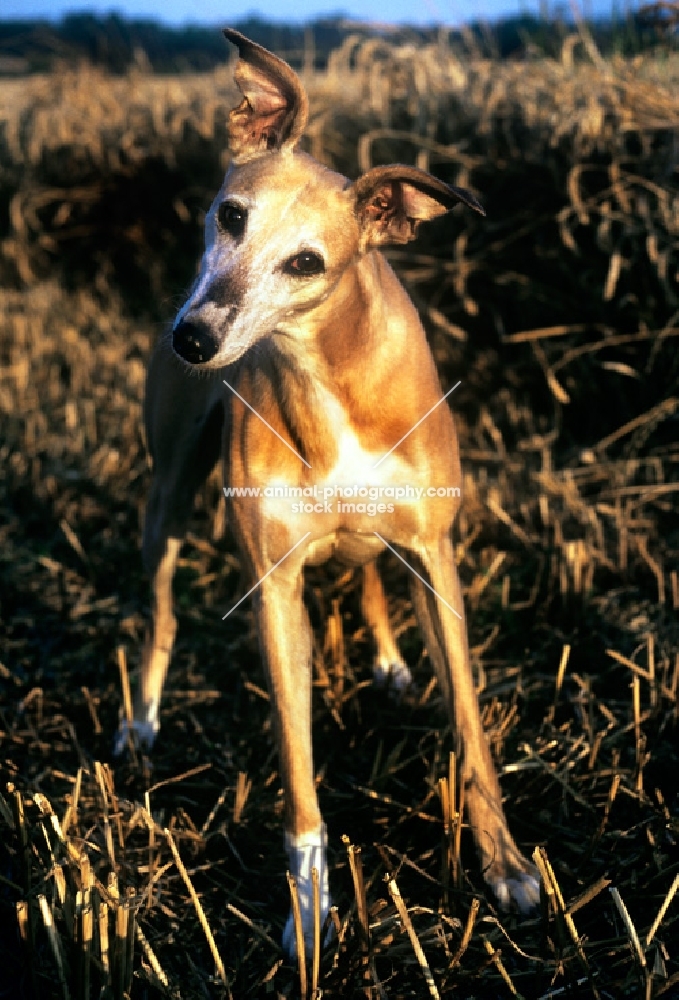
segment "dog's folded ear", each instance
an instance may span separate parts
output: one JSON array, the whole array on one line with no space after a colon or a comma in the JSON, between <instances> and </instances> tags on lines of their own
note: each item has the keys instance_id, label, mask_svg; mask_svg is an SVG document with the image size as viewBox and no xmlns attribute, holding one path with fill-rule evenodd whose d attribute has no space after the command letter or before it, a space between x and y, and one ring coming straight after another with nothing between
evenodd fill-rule
<instances>
[{"instance_id":1,"label":"dog's folded ear","mask_svg":"<svg viewBox=\"0 0 679 1000\"><path fill-rule=\"evenodd\" d=\"M233 29L224 29L224 36L237 46L240 58L237 63L234 78L243 96L241 103L230 112L228 130L230 151L239 163L274 150L294 148L304 131L308 117L308 100L298 76L287 63Z\"/></svg>"},{"instance_id":2,"label":"dog's folded ear","mask_svg":"<svg viewBox=\"0 0 679 1000\"><path fill-rule=\"evenodd\" d=\"M415 238L418 224L444 214L454 207L460 201L485 216L484 210L472 194L464 189L448 185L424 171L414 167L402 165L390 165L372 168L356 181L352 188L355 199L356 211L362 231L361 241L363 248L385 244L406 243Z\"/></svg>"}]
</instances>

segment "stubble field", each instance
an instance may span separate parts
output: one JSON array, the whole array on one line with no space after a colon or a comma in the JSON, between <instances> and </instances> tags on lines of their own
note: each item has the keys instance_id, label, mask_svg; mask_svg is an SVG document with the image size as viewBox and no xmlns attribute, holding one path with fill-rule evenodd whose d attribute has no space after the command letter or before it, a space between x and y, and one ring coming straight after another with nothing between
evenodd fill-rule
<instances>
[{"instance_id":1,"label":"stubble field","mask_svg":"<svg viewBox=\"0 0 679 1000\"><path fill-rule=\"evenodd\" d=\"M419 241L389 255L424 317L444 389L462 381L451 399L461 443L465 501L455 537L483 715L516 841L550 873L540 914L530 919L501 916L486 893L465 825L459 838L449 775L451 738L396 558L384 558L392 621L417 683L401 705L370 686L371 645L360 617L356 578L352 573L310 572L306 592L316 636L314 655L316 769L330 845L330 877L339 932L317 971L287 965L278 944L288 907L279 784L264 680L248 601L223 623L221 617L244 592L216 474L202 491L175 583L179 633L153 759L115 762L111 750L121 702L121 675L135 677L149 608L139 552L140 526L149 473L140 426L145 367L154 340L182 300L202 249L202 220L226 167L226 115L237 99L229 66L209 75L112 77L84 66L0 83L0 605L1 765L0 982L11 997L299 996L447 997L679 997L679 622L679 56L665 51L628 61L602 59L585 34L568 39L558 60L493 61L440 43L420 49L355 39L333 54L327 73L306 73L312 113L306 146L316 157L353 177L375 163L410 162L476 192L487 218L460 209L422 230ZM407 905L407 921L394 907L393 882Z\"/></svg>"}]
</instances>

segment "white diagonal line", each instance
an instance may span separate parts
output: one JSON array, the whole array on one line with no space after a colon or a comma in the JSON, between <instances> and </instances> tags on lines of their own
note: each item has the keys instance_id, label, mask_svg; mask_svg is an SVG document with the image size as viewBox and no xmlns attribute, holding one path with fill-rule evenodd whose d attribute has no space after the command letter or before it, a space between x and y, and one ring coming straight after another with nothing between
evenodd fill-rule
<instances>
[{"instance_id":1,"label":"white diagonal line","mask_svg":"<svg viewBox=\"0 0 679 1000\"><path fill-rule=\"evenodd\" d=\"M265 420L227 381L223 380L224 384L237 396L246 407L265 424L272 433L278 437L281 442L309 468L311 468L310 464Z\"/></svg>"},{"instance_id":2,"label":"white diagonal line","mask_svg":"<svg viewBox=\"0 0 679 1000\"><path fill-rule=\"evenodd\" d=\"M374 470L424 421L439 405L444 402L447 398L462 382L458 381L440 400L435 403L425 415L418 420L416 424L384 455L377 462L372 468Z\"/></svg>"},{"instance_id":3,"label":"white diagonal line","mask_svg":"<svg viewBox=\"0 0 679 1000\"><path fill-rule=\"evenodd\" d=\"M444 605L450 609L461 621L463 616L457 612L438 592L395 550L378 532L374 531L374 534L388 547L424 585L441 600Z\"/></svg>"},{"instance_id":4,"label":"white diagonal line","mask_svg":"<svg viewBox=\"0 0 679 1000\"><path fill-rule=\"evenodd\" d=\"M238 601L222 619L225 620L245 599L251 595L272 572L308 537L311 532L309 530L299 541L295 543L289 551L256 582L254 586Z\"/></svg>"}]
</instances>

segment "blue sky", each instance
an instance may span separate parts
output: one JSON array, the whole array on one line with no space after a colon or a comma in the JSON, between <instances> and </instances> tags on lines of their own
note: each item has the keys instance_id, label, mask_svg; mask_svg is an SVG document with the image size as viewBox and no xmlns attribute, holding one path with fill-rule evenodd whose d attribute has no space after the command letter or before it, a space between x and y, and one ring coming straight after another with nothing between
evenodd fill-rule
<instances>
[{"instance_id":1,"label":"blue sky","mask_svg":"<svg viewBox=\"0 0 679 1000\"><path fill-rule=\"evenodd\" d=\"M57 19L65 12L90 11L102 14L113 10L128 17L153 18L175 26L190 23L222 25L235 22L253 12L272 21L295 22L341 13L352 17L390 23L410 23L414 24L445 23L453 26L477 17L492 20L521 13L538 13L541 6L540 0L470 0L293 0L203 0L199 3L188 0L2 0L0 20L20 19L38 17ZM580 0L580 5L588 16L609 14L612 0ZM542 0L543 9L551 10L555 8L555 0ZM618 10L638 5L619 0ZM568 1L559 5L569 10Z\"/></svg>"}]
</instances>

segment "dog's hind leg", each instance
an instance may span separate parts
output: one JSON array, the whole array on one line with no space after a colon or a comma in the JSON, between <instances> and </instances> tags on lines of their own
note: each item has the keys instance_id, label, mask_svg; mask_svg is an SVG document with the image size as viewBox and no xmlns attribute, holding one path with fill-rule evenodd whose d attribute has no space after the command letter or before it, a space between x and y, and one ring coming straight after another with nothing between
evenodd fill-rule
<instances>
[{"instance_id":1,"label":"dog's hind leg","mask_svg":"<svg viewBox=\"0 0 679 1000\"><path fill-rule=\"evenodd\" d=\"M151 621L148 629L142 659L140 681L135 699L133 721L122 720L114 751L118 754L125 749L130 728L136 742L151 746L159 728L160 701L176 632L176 622L172 605L172 583L177 560L192 511L196 491L210 473L220 454L224 411L215 380L192 378L162 344L152 359L148 377L145 418L148 447L153 461L153 479L145 514L143 534L143 561L151 583L152 598Z\"/></svg>"},{"instance_id":2,"label":"dog's hind leg","mask_svg":"<svg viewBox=\"0 0 679 1000\"><path fill-rule=\"evenodd\" d=\"M376 645L376 653L373 665L373 674L376 685L381 686L392 685L396 692L403 692L412 682L412 676L401 656L389 622L387 601L375 561L371 561L363 566L362 612L371 631Z\"/></svg>"}]
</instances>

